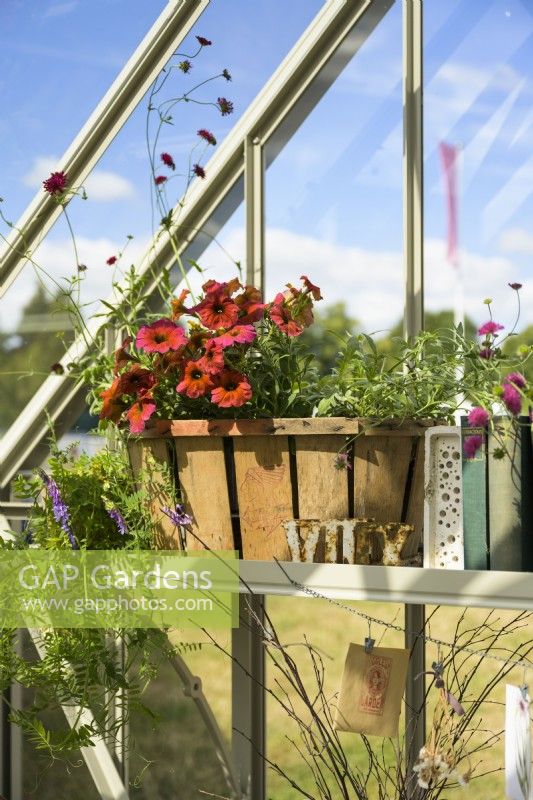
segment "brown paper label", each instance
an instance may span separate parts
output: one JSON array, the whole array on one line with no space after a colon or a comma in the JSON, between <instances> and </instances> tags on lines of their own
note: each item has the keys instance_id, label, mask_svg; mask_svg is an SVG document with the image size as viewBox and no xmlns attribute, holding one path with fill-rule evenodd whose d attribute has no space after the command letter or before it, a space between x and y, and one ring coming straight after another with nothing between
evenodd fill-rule
<instances>
[{"instance_id":1,"label":"brown paper label","mask_svg":"<svg viewBox=\"0 0 533 800\"><path fill-rule=\"evenodd\" d=\"M375 648L368 655L362 645L350 644L347 654L335 719L335 727L339 730L391 737L398 735L399 719L407 672L409 651L405 649L383 648Z\"/></svg>"}]
</instances>

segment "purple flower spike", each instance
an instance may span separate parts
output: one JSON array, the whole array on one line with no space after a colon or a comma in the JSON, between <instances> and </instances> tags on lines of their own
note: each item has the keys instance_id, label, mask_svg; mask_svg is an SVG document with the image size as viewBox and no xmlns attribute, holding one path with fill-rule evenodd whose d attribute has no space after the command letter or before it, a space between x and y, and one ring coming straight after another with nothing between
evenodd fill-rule
<instances>
[{"instance_id":1,"label":"purple flower spike","mask_svg":"<svg viewBox=\"0 0 533 800\"><path fill-rule=\"evenodd\" d=\"M176 526L184 526L192 524L192 519L189 515L185 513L183 505L177 504L175 510L172 510L168 507L162 507L161 510L163 513L167 515Z\"/></svg>"},{"instance_id":2,"label":"purple flower spike","mask_svg":"<svg viewBox=\"0 0 533 800\"><path fill-rule=\"evenodd\" d=\"M106 509L109 516L115 522L119 532L123 536L127 534L128 531L126 523L123 517L120 512L116 507L111 509Z\"/></svg>"},{"instance_id":3,"label":"purple flower spike","mask_svg":"<svg viewBox=\"0 0 533 800\"><path fill-rule=\"evenodd\" d=\"M80 548L70 526L70 513L67 506L63 500L58 486L54 479L43 470L39 468L38 472L44 483L47 494L52 503L52 509L54 518L66 534L73 550Z\"/></svg>"}]
</instances>

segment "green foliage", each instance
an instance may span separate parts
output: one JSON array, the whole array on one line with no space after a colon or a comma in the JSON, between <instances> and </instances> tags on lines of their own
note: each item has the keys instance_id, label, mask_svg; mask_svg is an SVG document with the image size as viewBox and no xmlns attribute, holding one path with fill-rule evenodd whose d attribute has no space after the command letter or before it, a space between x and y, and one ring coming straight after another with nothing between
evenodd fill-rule
<instances>
[{"instance_id":1,"label":"green foliage","mask_svg":"<svg viewBox=\"0 0 533 800\"><path fill-rule=\"evenodd\" d=\"M349 315L344 300L327 306L323 309L314 309L314 316L315 320L312 326L304 330L300 338L301 343L315 356L318 370L321 376L330 374L335 364L336 357L342 341L349 335L354 334L359 326L359 321Z\"/></svg>"}]
</instances>

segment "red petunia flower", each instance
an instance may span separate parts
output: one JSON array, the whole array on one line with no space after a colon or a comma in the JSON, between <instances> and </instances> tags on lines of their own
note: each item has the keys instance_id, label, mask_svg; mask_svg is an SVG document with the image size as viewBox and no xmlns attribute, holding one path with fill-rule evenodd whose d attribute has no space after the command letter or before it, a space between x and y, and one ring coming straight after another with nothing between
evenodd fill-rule
<instances>
[{"instance_id":1,"label":"red petunia flower","mask_svg":"<svg viewBox=\"0 0 533 800\"><path fill-rule=\"evenodd\" d=\"M494 320L490 320L483 324L478 330L478 335L486 335L495 334L499 331L504 329L504 326L493 321Z\"/></svg>"},{"instance_id":2,"label":"red petunia flower","mask_svg":"<svg viewBox=\"0 0 533 800\"><path fill-rule=\"evenodd\" d=\"M202 47L206 46L210 46L212 45L212 41L202 36L196 36L197 39L199 43Z\"/></svg>"},{"instance_id":3,"label":"red petunia flower","mask_svg":"<svg viewBox=\"0 0 533 800\"><path fill-rule=\"evenodd\" d=\"M293 317L290 309L283 294L278 292L269 310L269 316L276 326L285 333L290 336L299 336L303 331L303 326L298 323Z\"/></svg>"},{"instance_id":4,"label":"red petunia flower","mask_svg":"<svg viewBox=\"0 0 533 800\"><path fill-rule=\"evenodd\" d=\"M322 297L320 288L311 283L311 281L305 275L301 275L301 279L304 283L305 288L308 293L311 293L315 301L320 301L318 300L324 299Z\"/></svg>"},{"instance_id":5,"label":"red petunia flower","mask_svg":"<svg viewBox=\"0 0 533 800\"><path fill-rule=\"evenodd\" d=\"M220 335L214 338L214 342L219 346L223 348L229 347L235 344L244 344L251 343L256 338L257 334L253 325L237 325Z\"/></svg>"},{"instance_id":6,"label":"red petunia flower","mask_svg":"<svg viewBox=\"0 0 533 800\"><path fill-rule=\"evenodd\" d=\"M245 375L239 372L231 370L225 370L218 376L216 388L212 390L211 395L212 402L223 408L232 407L240 407L252 398L252 389Z\"/></svg>"},{"instance_id":7,"label":"red petunia flower","mask_svg":"<svg viewBox=\"0 0 533 800\"><path fill-rule=\"evenodd\" d=\"M198 365L202 367L202 369L210 375L214 375L220 373L224 368L225 364L224 360L223 349L217 344L215 339L206 341L204 354L198 361Z\"/></svg>"},{"instance_id":8,"label":"red petunia flower","mask_svg":"<svg viewBox=\"0 0 533 800\"><path fill-rule=\"evenodd\" d=\"M115 256L111 256L106 260L106 264L110 266L114 265L117 261L117 257Z\"/></svg>"},{"instance_id":9,"label":"red petunia flower","mask_svg":"<svg viewBox=\"0 0 533 800\"><path fill-rule=\"evenodd\" d=\"M60 194L64 192L67 184L67 176L63 171L51 173L50 177L43 181L44 191L51 195Z\"/></svg>"},{"instance_id":10,"label":"red petunia flower","mask_svg":"<svg viewBox=\"0 0 533 800\"><path fill-rule=\"evenodd\" d=\"M146 423L156 410L156 405L152 397L147 396L140 399L132 405L125 415L129 423L131 433L140 433L144 430Z\"/></svg>"},{"instance_id":11,"label":"red petunia flower","mask_svg":"<svg viewBox=\"0 0 533 800\"><path fill-rule=\"evenodd\" d=\"M156 185L160 185L164 184L167 180L167 177L163 175L159 175L154 178L154 181Z\"/></svg>"},{"instance_id":12,"label":"red petunia flower","mask_svg":"<svg viewBox=\"0 0 533 800\"><path fill-rule=\"evenodd\" d=\"M118 422L123 413L128 406L122 399L123 392L120 386L120 378L116 378L108 389L102 392L100 396L103 398L103 405L99 415L99 419L108 419L114 422Z\"/></svg>"},{"instance_id":13,"label":"red petunia flower","mask_svg":"<svg viewBox=\"0 0 533 800\"><path fill-rule=\"evenodd\" d=\"M221 283L212 279L210 279L202 285L202 289L206 294L215 293L221 291L225 292L227 295L231 295L236 291L242 287L242 286L238 278L234 278L229 281Z\"/></svg>"},{"instance_id":14,"label":"red petunia flower","mask_svg":"<svg viewBox=\"0 0 533 800\"><path fill-rule=\"evenodd\" d=\"M194 311L200 319L204 325L212 330L216 330L220 328L231 328L236 322L238 318L239 309L225 288L209 290L204 298L194 309Z\"/></svg>"},{"instance_id":15,"label":"red petunia flower","mask_svg":"<svg viewBox=\"0 0 533 800\"><path fill-rule=\"evenodd\" d=\"M172 156L168 153L164 152L160 155L161 160L165 165L173 170L175 170L175 163Z\"/></svg>"},{"instance_id":16,"label":"red petunia flower","mask_svg":"<svg viewBox=\"0 0 533 800\"><path fill-rule=\"evenodd\" d=\"M208 143L214 146L217 142L215 137L209 130L205 129L200 129L197 131L197 135Z\"/></svg>"},{"instance_id":17,"label":"red petunia flower","mask_svg":"<svg viewBox=\"0 0 533 800\"><path fill-rule=\"evenodd\" d=\"M204 365L197 361L188 361L184 369L183 379L176 387L176 391L181 394L185 394L188 397L194 399L204 396L207 392L213 388L213 382Z\"/></svg>"},{"instance_id":18,"label":"red petunia flower","mask_svg":"<svg viewBox=\"0 0 533 800\"><path fill-rule=\"evenodd\" d=\"M194 164L192 170L196 176L202 178L202 179L206 177L206 173L204 168L200 165L198 164Z\"/></svg>"},{"instance_id":19,"label":"red petunia flower","mask_svg":"<svg viewBox=\"0 0 533 800\"><path fill-rule=\"evenodd\" d=\"M138 395L145 393L153 388L156 382L154 374L149 370L140 366L139 364L134 364L129 370L121 375L118 379L118 383L116 389L118 395Z\"/></svg>"},{"instance_id":20,"label":"red petunia flower","mask_svg":"<svg viewBox=\"0 0 533 800\"><path fill-rule=\"evenodd\" d=\"M228 115L233 113L234 107L232 102L226 98L220 96L217 100L217 104L222 116Z\"/></svg>"},{"instance_id":21,"label":"red petunia flower","mask_svg":"<svg viewBox=\"0 0 533 800\"><path fill-rule=\"evenodd\" d=\"M178 298L171 299L172 316L172 320L176 321L178 319L185 314L189 314L190 310L186 308L184 304L186 298L191 292L187 289L183 289Z\"/></svg>"},{"instance_id":22,"label":"red petunia flower","mask_svg":"<svg viewBox=\"0 0 533 800\"><path fill-rule=\"evenodd\" d=\"M239 323L243 324L247 324L259 321L263 316L266 304L262 302L262 296L260 291L256 287L248 285L244 289L244 291L235 298L235 302L238 306L242 315L239 319Z\"/></svg>"},{"instance_id":23,"label":"red petunia flower","mask_svg":"<svg viewBox=\"0 0 533 800\"><path fill-rule=\"evenodd\" d=\"M138 331L135 342L137 348L149 352L165 353L171 350L176 350L186 344L187 340L182 328L167 318L163 318L149 325L144 326Z\"/></svg>"}]
</instances>

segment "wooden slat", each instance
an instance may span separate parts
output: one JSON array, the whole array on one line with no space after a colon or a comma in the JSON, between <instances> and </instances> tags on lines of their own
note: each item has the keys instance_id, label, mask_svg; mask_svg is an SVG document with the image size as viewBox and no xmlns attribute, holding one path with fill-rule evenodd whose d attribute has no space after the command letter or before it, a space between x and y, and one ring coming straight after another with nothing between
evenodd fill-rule
<instances>
[{"instance_id":1,"label":"wooden slat","mask_svg":"<svg viewBox=\"0 0 533 800\"><path fill-rule=\"evenodd\" d=\"M414 532L408 538L400 556L404 559L412 558L416 555L423 538L424 501L425 487L425 472L424 468L425 458L425 443L423 438L420 438L417 445L416 453L416 457L407 509L406 522L414 527Z\"/></svg>"},{"instance_id":2,"label":"wooden slat","mask_svg":"<svg viewBox=\"0 0 533 800\"><path fill-rule=\"evenodd\" d=\"M227 485L223 441L221 437L206 438L204 437L192 438L187 437L174 439L182 501L186 511L193 517L192 530L211 550L231 550L235 548L233 537L230 508ZM187 550L203 550L202 544L188 531L187 536Z\"/></svg>"},{"instance_id":3,"label":"wooden slat","mask_svg":"<svg viewBox=\"0 0 533 800\"><path fill-rule=\"evenodd\" d=\"M289 550L282 522L293 518L293 513L288 441L287 437L246 436L235 440L234 445L235 467L243 552L244 559L263 560L270 560L275 557L281 560L289 560Z\"/></svg>"},{"instance_id":4,"label":"wooden slat","mask_svg":"<svg viewBox=\"0 0 533 800\"><path fill-rule=\"evenodd\" d=\"M166 515L162 513L161 508L166 506L173 507L173 499L169 492L169 482L173 481L172 473L166 481L162 465L166 465L170 473L171 468L166 439L153 439L147 440L140 438L129 440L128 445L128 451L131 465L138 487L146 493L147 510L152 520L155 530L155 547L162 549L181 549L179 534L174 525Z\"/></svg>"},{"instance_id":5,"label":"wooden slat","mask_svg":"<svg viewBox=\"0 0 533 800\"><path fill-rule=\"evenodd\" d=\"M298 489L298 501L299 517L303 519L317 518L324 520L345 518L349 516L348 499L348 478L345 470L340 470L335 467L336 456L345 447L346 436L320 436L306 435L295 437Z\"/></svg>"},{"instance_id":6,"label":"wooden slat","mask_svg":"<svg viewBox=\"0 0 533 800\"><path fill-rule=\"evenodd\" d=\"M364 436L355 440L354 477L354 497L355 517L373 517L378 522L401 522L403 502L411 455L412 445L411 437L382 437Z\"/></svg>"}]
</instances>

